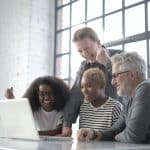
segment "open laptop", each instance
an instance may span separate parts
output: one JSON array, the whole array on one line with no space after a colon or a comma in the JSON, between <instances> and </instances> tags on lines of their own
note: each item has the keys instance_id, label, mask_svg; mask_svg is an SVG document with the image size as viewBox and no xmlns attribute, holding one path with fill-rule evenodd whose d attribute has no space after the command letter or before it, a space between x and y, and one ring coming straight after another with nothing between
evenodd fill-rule
<instances>
[{"instance_id":1,"label":"open laptop","mask_svg":"<svg viewBox=\"0 0 150 150\"><path fill-rule=\"evenodd\" d=\"M38 140L71 140L72 138L67 137L49 136L39 136L39 135L36 129L32 111L28 99L24 98L17 98L19 99L4 100L0 100L0 138L14 138L19 139Z\"/></svg>"}]
</instances>

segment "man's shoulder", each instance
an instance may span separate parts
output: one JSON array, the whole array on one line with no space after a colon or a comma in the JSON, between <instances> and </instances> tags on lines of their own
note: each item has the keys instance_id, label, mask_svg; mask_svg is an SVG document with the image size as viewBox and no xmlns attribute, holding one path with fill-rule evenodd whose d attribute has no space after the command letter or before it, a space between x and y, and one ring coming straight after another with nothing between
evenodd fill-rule
<instances>
[{"instance_id":1,"label":"man's shoulder","mask_svg":"<svg viewBox=\"0 0 150 150\"><path fill-rule=\"evenodd\" d=\"M150 84L150 78L147 79L142 82L144 84Z\"/></svg>"},{"instance_id":2,"label":"man's shoulder","mask_svg":"<svg viewBox=\"0 0 150 150\"><path fill-rule=\"evenodd\" d=\"M136 99L140 99L137 97L144 97L142 98L147 99L147 97L149 102L150 92L150 79L147 79L143 81L136 87L135 91L135 95Z\"/></svg>"},{"instance_id":3,"label":"man's shoulder","mask_svg":"<svg viewBox=\"0 0 150 150\"><path fill-rule=\"evenodd\" d=\"M137 86L137 88L141 88L144 87L142 88L146 87L150 87L150 79L147 79L143 81Z\"/></svg>"}]
</instances>

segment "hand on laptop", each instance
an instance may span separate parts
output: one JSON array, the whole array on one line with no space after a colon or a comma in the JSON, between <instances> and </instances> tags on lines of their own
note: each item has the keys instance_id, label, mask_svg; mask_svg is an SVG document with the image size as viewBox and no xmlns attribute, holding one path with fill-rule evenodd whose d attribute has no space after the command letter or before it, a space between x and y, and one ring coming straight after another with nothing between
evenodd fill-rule
<instances>
[{"instance_id":1,"label":"hand on laptop","mask_svg":"<svg viewBox=\"0 0 150 150\"><path fill-rule=\"evenodd\" d=\"M15 97L13 93L13 87L9 87L11 88L7 88L5 92L5 97L9 99L14 99Z\"/></svg>"}]
</instances>

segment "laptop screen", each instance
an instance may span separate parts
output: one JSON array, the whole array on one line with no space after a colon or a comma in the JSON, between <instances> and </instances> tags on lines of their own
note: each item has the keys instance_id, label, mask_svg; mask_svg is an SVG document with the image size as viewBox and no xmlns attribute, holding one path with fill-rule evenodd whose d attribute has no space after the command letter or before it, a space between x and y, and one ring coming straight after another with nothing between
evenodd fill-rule
<instances>
[{"instance_id":1,"label":"laptop screen","mask_svg":"<svg viewBox=\"0 0 150 150\"><path fill-rule=\"evenodd\" d=\"M33 140L39 139L38 133L36 130L33 116L32 112L28 99L24 98L17 98L19 99L4 100L0 100L0 137L7 138L12 138L31 139L35 139Z\"/></svg>"}]
</instances>

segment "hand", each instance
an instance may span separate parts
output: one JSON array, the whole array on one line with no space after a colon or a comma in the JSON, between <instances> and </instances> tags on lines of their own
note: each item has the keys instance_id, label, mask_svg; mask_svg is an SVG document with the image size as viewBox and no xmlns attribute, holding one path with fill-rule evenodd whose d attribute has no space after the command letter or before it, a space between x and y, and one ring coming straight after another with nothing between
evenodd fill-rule
<instances>
[{"instance_id":1,"label":"hand","mask_svg":"<svg viewBox=\"0 0 150 150\"><path fill-rule=\"evenodd\" d=\"M93 139L94 135L94 133L92 129L82 128L78 131L77 136L77 140L81 142L83 142L87 141L87 142Z\"/></svg>"},{"instance_id":2,"label":"hand","mask_svg":"<svg viewBox=\"0 0 150 150\"><path fill-rule=\"evenodd\" d=\"M98 61L99 63L104 65L105 67L106 65L106 64L110 62L110 57L106 49L102 47L100 47L97 52L96 59L97 63Z\"/></svg>"},{"instance_id":3,"label":"hand","mask_svg":"<svg viewBox=\"0 0 150 150\"><path fill-rule=\"evenodd\" d=\"M71 137L72 133L72 129L69 127L63 127L61 136L68 137L66 136Z\"/></svg>"},{"instance_id":4,"label":"hand","mask_svg":"<svg viewBox=\"0 0 150 150\"><path fill-rule=\"evenodd\" d=\"M5 93L5 97L9 99L11 99L15 98L13 92L13 87L9 88L8 87Z\"/></svg>"}]
</instances>

